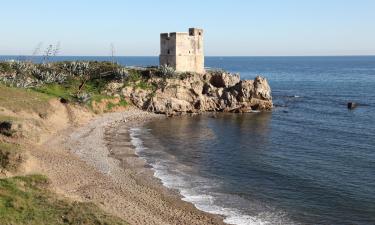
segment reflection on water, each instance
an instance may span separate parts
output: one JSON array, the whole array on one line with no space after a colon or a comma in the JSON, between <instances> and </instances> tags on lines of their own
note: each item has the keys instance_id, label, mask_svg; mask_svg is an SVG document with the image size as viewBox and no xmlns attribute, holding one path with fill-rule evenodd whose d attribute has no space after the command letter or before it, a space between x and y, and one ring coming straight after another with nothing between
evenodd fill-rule
<instances>
[{"instance_id":1,"label":"reflection on water","mask_svg":"<svg viewBox=\"0 0 375 225\"><path fill-rule=\"evenodd\" d=\"M170 118L163 121L156 121L152 122L147 125L151 133L163 147L166 152L175 156L180 163L188 165L195 166L207 163L210 165L214 163L211 168L213 173L218 162L224 161L228 163L237 163L231 160L236 160L237 154L241 154L247 152L267 149L268 140L270 131L269 124L271 113L237 114L226 114L216 114L214 119L211 114L189 117L180 117ZM227 152L232 149L232 155ZM238 148L242 151L233 151ZM224 156L225 159L219 158Z\"/></svg>"}]
</instances>

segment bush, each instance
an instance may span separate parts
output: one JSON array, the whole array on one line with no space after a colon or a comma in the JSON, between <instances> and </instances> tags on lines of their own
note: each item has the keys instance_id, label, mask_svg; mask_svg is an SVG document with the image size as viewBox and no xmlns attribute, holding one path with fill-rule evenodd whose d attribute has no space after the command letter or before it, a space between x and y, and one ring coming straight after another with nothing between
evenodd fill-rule
<instances>
[{"instance_id":1,"label":"bush","mask_svg":"<svg viewBox=\"0 0 375 225\"><path fill-rule=\"evenodd\" d=\"M0 121L0 134L4 135L9 137L12 136L13 133L12 128L12 122L6 121Z\"/></svg>"}]
</instances>

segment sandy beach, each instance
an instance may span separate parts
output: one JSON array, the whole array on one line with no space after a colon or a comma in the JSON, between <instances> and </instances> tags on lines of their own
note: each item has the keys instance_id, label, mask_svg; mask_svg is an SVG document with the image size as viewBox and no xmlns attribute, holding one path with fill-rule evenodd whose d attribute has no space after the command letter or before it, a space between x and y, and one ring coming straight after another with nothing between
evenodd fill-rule
<instances>
[{"instance_id":1,"label":"sandy beach","mask_svg":"<svg viewBox=\"0 0 375 225\"><path fill-rule=\"evenodd\" d=\"M132 224L224 224L220 216L208 214L198 210L191 204L181 200L179 194L162 186L161 182L153 176L153 172L146 163L135 154L134 147L131 143L128 132L131 127L138 126L151 119L160 119L164 117L135 109L131 109L127 111L100 115L77 127L69 127L47 138L41 145L35 146L31 153L30 166L34 168L30 171L44 173L50 178L52 188L59 193L74 200L94 202L106 211L119 217ZM114 134L121 135L121 139L117 138Z\"/></svg>"}]
</instances>

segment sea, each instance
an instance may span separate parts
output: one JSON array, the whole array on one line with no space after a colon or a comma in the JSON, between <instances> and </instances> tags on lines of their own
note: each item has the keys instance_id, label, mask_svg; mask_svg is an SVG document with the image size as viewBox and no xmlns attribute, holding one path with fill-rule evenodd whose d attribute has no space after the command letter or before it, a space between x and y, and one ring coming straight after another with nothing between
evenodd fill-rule
<instances>
[{"instance_id":1,"label":"sea","mask_svg":"<svg viewBox=\"0 0 375 225\"><path fill-rule=\"evenodd\" d=\"M131 128L130 135L138 155L145 159L165 186L178 191L184 200L193 203L197 208L207 212L223 215L226 223L239 225L268 224L283 224L375 225L375 55L330 57L206 57L205 62L206 67L221 69L240 74L241 79L252 79L258 75L265 76L271 86L274 105L272 112L264 112L244 114L232 114L222 113L177 117L150 122L142 126ZM158 57L116 57L116 61L126 66L137 66L158 65ZM74 60L112 60L108 57L53 57L53 61ZM347 109L347 102L356 102L359 106L352 110ZM15 58L14 56L1 56L0 60ZM32 57L32 60L39 62L41 57Z\"/></svg>"}]
</instances>

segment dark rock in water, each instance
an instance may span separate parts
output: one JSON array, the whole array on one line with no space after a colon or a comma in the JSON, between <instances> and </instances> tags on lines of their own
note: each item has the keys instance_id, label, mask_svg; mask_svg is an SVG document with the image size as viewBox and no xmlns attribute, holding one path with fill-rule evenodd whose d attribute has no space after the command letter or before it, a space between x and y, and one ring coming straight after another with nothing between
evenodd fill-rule
<instances>
[{"instance_id":1,"label":"dark rock in water","mask_svg":"<svg viewBox=\"0 0 375 225\"><path fill-rule=\"evenodd\" d=\"M0 134L2 134L6 136L12 136L12 122L6 121L2 121L4 122L0 122Z\"/></svg>"},{"instance_id":2,"label":"dark rock in water","mask_svg":"<svg viewBox=\"0 0 375 225\"><path fill-rule=\"evenodd\" d=\"M347 108L351 110L357 107L358 106L357 103L353 102L348 102L347 107Z\"/></svg>"},{"instance_id":3,"label":"dark rock in water","mask_svg":"<svg viewBox=\"0 0 375 225\"><path fill-rule=\"evenodd\" d=\"M274 107L277 108L286 108L289 106L285 104L274 104Z\"/></svg>"}]
</instances>

